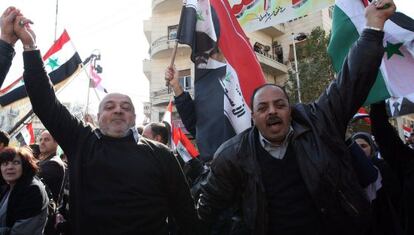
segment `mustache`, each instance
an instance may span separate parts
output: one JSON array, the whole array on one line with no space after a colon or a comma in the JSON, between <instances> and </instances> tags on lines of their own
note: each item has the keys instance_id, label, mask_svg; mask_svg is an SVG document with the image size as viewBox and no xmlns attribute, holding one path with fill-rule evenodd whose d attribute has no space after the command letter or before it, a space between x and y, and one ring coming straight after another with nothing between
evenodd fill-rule
<instances>
[{"instance_id":1,"label":"mustache","mask_svg":"<svg viewBox=\"0 0 414 235\"><path fill-rule=\"evenodd\" d=\"M266 119L266 123L269 123L282 122L282 119L277 116L273 115L274 116L269 116L267 120Z\"/></svg>"}]
</instances>

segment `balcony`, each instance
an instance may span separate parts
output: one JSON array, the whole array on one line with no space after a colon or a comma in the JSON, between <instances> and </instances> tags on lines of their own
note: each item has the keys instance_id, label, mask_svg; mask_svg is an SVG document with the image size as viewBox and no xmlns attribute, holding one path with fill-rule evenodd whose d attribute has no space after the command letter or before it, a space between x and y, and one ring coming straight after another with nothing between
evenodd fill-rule
<instances>
[{"instance_id":1,"label":"balcony","mask_svg":"<svg viewBox=\"0 0 414 235\"><path fill-rule=\"evenodd\" d=\"M148 79L150 80L151 78L151 61L147 59L145 59L141 62L143 62L143 71L147 78Z\"/></svg>"},{"instance_id":2,"label":"balcony","mask_svg":"<svg viewBox=\"0 0 414 235\"><path fill-rule=\"evenodd\" d=\"M172 88L170 88L170 92L168 94L168 90L167 87L166 87L159 90L151 91L150 94L150 102L151 102L153 107L167 106L170 100L170 99L174 94ZM185 91L189 92L192 96L193 92L193 88L189 88L191 89L185 89Z\"/></svg>"},{"instance_id":3,"label":"balcony","mask_svg":"<svg viewBox=\"0 0 414 235\"><path fill-rule=\"evenodd\" d=\"M158 90L150 92L150 102L151 102L153 107L156 106L167 106L170 99L173 95L173 93L172 89L170 89L170 93L168 93L168 90L166 86L165 88Z\"/></svg>"},{"instance_id":4,"label":"balcony","mask_svg":"<svg viewBox=\"0 0 414 235\"><path fill-rule=\"evenodd\" d=\"M151 20L144 20L143 25L144 33L148 42L151 42L151 36L152 28L152 24Z\"/></svg>"},{"instance_id":5,"label":"balcony","mask_svg":"<svg viewBox=\"0 0 414 235\"><path fill-rule=\"evenodd\" d=\"M274 56L267 54L263 53L255 52L258 59L264 72L266 72L277 76L285 74L289 73L288 72L288 67L282 63L278 62Z\"/></svg>"},{"instance_id":6,"label":"balcony","mask_svg":"<svg viewBox=\"0 0 414 235\"><path fill-rule=\"evenodd\" d=\"M180 0L152 0L152 9L154 12L161 13L169 11L170 12L174 10L179 10L182 6L183 2Z\"/></svg>"},{"instance_id":7,"label":"balcony","mask_svg":"<svg viewBox=\"0 0 414 235\"><path fill-rule=\"evenodd\" d=\"M171 56L176 42L175 39L169 39L168 36L162 36L151 43L150 54L152 59L157 59L162 58L169 57ZM189 47L187 45L179 44L178 45L178 49L177 53L181 54L188 53L189 56L191 52L191 51Z\"/></svg>"},{"instance_id":8,"label":"balcony","mask_svg":"<svg viewBox=\"0 0 414 235\"><path fill-rule=\"evenodd\" d=\"M272 37L278 37L284 34L285 34L285 28L284 24L278 24L280 25L276 25L261 29L260 31Z\"/></svg>"}]
</instances>

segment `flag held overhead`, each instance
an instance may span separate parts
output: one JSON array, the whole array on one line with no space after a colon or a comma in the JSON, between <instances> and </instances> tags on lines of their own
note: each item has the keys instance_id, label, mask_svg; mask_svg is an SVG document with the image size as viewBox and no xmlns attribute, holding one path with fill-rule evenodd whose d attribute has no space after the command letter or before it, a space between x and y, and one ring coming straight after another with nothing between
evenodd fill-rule
<instances>
[{"instance_id":1,"label":"flag held overhead","mask_svg":"<svg viewBox=\"0 0 414 235\"><path fill-rule=\"evenodd\" d=\"M82 61L81 60L79 55L75 49L66 30L65 30L59 38L45 54L43 57L43 59L47 73L48 72L51 82L56 85L65 80L75 73L78 69ZM22 76L15 81L4 89L0 90L0 105L3 107L23 98L28 97L25 89Z\"/></svg>"}]
</instances>

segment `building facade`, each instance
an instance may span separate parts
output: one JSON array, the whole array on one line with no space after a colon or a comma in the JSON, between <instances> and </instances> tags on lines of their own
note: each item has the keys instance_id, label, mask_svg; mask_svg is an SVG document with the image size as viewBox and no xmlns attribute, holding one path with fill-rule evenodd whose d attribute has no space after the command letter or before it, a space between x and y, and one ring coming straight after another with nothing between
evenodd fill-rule
<instances>
[{"instance_id":1,"label":"building facade","mask_svg":"<svg viewBox=\"0 0 414 235\"><path fill-rule=\"evenodd\" d=\"M167 105L173 95L172 90L170 93L165 84L164 75L165 69L171 62L171 56L173 51L182 5L182 0L152 0L152 17L144 22L144 32L150 46L149 52L150 58L143 61L143 67L144 73L149 80L150 88L150 102L144 104L145 114L149 120L156 122L161 121ZM301 33L308 34L317 26L321 27L328 32L331 27L331 9L328 8L321 11L284 23L253 32L247 34L247 35L260 63L265 75L267 82L282 85L286 83L293 58L292 43L293 45L293 36ZM179 70L180 82L184 89L193 94L194 76L194 66L190 59L191 50L188 46L179 44L175 61L176 68ZM178 125L180 125L178 114L173 114L173 121L178 119Z\"/></svg>"}]
</instances>

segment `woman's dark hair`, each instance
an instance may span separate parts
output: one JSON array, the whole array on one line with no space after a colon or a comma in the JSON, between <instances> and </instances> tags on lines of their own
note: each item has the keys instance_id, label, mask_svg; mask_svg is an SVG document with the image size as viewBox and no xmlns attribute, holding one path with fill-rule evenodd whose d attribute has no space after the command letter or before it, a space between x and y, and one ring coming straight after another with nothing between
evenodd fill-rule
<instances>
[{"instance_id":1,"label":"woman's dark hair","mask_svg":"<svg viewBox=\"0 0 414 235\"><path fill-rule=\"evenodd\" d=\"M372 138L372 137L369 133L363 132L356 132L358 133L354 133L351 138L355 141L357 139L362 139L366 141L371 147L371 153L370 157L374 157L376 156L378 152L378 148L376 144Z\"/></svg>"},{"instance_id":2,"label":"woman's dark hair","mask_svg":"<svg viewBox=\"0 0 414 235\"><path fill-rule=\"evenodd\" d=\"M34 176L38 173L39 169L38 165L37 164L37 159L35 159L30 148L26 147L5 147L0 153L0 165L4 162L9 162L14 160L15 156L20 156L22 164L22 174L21 179L26 178L30 178Z\"/></svg>"}]
</instances>

